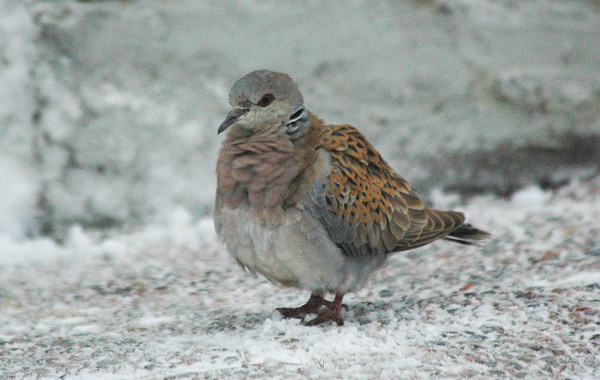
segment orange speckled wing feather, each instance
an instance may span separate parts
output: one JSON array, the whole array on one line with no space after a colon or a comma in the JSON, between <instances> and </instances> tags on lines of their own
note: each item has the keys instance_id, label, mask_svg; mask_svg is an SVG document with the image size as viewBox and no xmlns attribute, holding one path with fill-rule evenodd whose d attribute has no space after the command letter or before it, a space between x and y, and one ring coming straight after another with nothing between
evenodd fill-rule
<instances>
[{"instance_id":1,"label":"orange speckled wing feather","mask_svg":"<svg viewBox=\"0 0 600 380\"><path fill-rule=\"evenodd\" d=\"M339 246L346 255L357 257L364 257L409 249L424 245L445 236L460 226L464 220L464 216L457 212L446 212L427 209L411 189L409 184L389 167L375 149L357 129L349 125L323 126L318 148L326 150L331 156L331 171L325 181L314 185L306 208L321 222L334 242Z\"/></svg>"}]
</instances>

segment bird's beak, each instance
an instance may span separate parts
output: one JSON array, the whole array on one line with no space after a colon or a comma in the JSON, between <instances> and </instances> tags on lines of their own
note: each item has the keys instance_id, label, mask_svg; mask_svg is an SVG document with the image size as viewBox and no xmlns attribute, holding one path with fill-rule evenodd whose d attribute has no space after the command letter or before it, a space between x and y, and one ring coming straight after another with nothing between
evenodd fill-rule
<instances>
[{"instance_id":1,"label":"bird's beak","mask_svg":"<svg viewBox=\"0 0 600 380\"><path fill-rule=\"evenodd\" d=\"M238 118L247 112L248 112L248 109L238 108L234 108L233 110L229 112L226 118L220 125L218 129L218 135L227 129L236 122Z\"/></svg>"}]
</instances>

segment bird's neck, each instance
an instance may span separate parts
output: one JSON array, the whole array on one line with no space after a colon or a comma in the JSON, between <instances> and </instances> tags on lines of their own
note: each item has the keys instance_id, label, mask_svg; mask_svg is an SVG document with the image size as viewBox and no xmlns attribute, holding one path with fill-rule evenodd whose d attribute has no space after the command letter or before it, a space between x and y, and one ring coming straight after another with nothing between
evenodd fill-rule
<instances>
[{"instance_id":1,"label":"bird's neck","mask_svg":"<svg viewBox=\"0 0 600 380\"><path fill-rule=\"evenodd\" d=\"M311 127L301 139L292 142L287 135L285 126L266 128L252 134L234 125L223 142L217 166L218 189L216 208L228 207L234 209L240 207L248 207L261 218L267 219L289 207L293 207L298 203L299 189L306 183L305 179L312 174L317 158L316 148L322 123L311 114Z\"/></svg>"}]
</instances>

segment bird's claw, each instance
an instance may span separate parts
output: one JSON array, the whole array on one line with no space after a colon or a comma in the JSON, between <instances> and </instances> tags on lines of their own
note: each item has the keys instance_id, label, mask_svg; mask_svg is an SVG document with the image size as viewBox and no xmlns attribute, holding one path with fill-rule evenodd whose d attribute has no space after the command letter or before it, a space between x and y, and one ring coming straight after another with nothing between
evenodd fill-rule
<instances>
[{"instance_id":1,"label":"bird's claw","mask_svg":"<svg viewBox=\"0 0 600 380\"><path fill-rule=\"evenodd\" d=\"M331 321L335 322L338 326L342 326L344 323L343 319L338 315L332 311L327 311L325 312L320 314L315 318L311 320L304 323L305 326L314 326L319 325L326 322Z\"/></svg>"},{"instance_id":2,"label":"bird's claw","mask_svg":"<svg viewBox=\"0 0 600 380\"><path fill-rule=\"evenodd\" d=\"M320 295L313 293L307 303L297 308L280 308L276 309L285 319L292 318L298 318L302 320L306 326L315 326L332 320L340 326L344 325L344 322L340 315L342 308L348 309L347 305L342 304L343 295L341 294L336 295L334 301L327 301ZM307 322L304 322L304 318L309 314L317 314L317 317ZM323 306L328 309L320 313L319 312Z\"/></svg>"}]
</instances>

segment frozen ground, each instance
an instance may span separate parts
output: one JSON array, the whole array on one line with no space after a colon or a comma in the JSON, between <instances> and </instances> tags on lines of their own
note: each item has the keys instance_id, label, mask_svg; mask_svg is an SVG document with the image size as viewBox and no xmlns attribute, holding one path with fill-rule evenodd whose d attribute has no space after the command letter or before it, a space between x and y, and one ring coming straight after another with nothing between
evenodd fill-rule
<instances>
[{"instance_id":1,"label":"frozen ground","mask_svg":"<svg viewBox=\"0 0 600 380\"><path fill-rule=\"evenodd\" d=\"M234 379L238 378L395 379L465 378L600 379L600 178L592 181L572 184L557 191L544 191L535 187L524 188L509 199L482 197L465 200L435 191L430 197L436 206L463 209L474 223L494 233L494 239L482 248L466 248L443 241L405 255L396 255L367 288L346 298L345 326L304 327L297 321L282 320L273 308L303 303L309 294L291 289L282 289L244 273L216 241L211 219L194 220L181 208L159 223L131 231L99 236L73 226L63 247L42 238L19 242L6 237L0 239L0 379Z\"/></svg>"}]
</instances>

